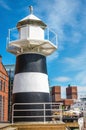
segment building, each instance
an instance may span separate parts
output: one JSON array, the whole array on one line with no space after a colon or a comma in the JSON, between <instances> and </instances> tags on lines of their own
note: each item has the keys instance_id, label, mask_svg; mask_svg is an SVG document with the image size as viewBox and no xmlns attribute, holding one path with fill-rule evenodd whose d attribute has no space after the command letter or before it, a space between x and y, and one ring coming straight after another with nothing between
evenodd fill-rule
<instances>
[{"instance_id":1,"label":"building","mask_svg":"<svg viewBox=\"0 0 86 130\"><path fill-rule=\"evenodd\" d=\"M7 122L8 120L8 91L9 77L7 72L3 64L2 63L2 56L0 56L0 122Z\"/></svg>"},{"instance_id":2,"label":"building","mask_svg":"<svg viewBox=\"0 0 86 130\"><path fill-rule=\"evenodd\" d=\"M63 106L64 109L69 109L74 102L74 100L72 99L64 99L62 100Z\"/></svg>"},{"instance_id":3,"label":"building","mask_svg":"<svg viewBox=\"0 0 86 130\"><path fill-rule=\"evenodd\" d=\"M11 65L4 65L9 77L9 88L8 92L9 90L8 97L8 114L9 112L8 119L10 123L12 120L12 98L13 84L14 77L15 65L13 64Z\"/></svg>"},{"instance_id":4,"label":"building","mask_svg":"<svg viewBox=\"0 0 86 130\"><path fill-rule=\"evenodd\" d=\"M86 95L82 95L81 94L80 99L74 101L74 104L70 107L72 108L75 109L73 108L78 108L83 111L84 111L84 108L86 108Z\"/></svg>"},{"instance_id":5,"label":"building","mask_svg":"<svg viewBox=\"0 0 86 130\"><path fill-rule=\"evenodd\" d=\"M52 93L51 91L52 96L52 100L53 102L57 102L57 101L61 100L61 87L59 86L53 86L52 89Z\"/></svg>"},{"instance_id":6,"label":"building","mask_svg":"<svg viewBox=\"0 0 86 130\"><path fill-rule=\"evenodd\" d=\"M66 98L69 99L77 99L78 97L77 90L77 86L72 86L68 85L68 87L66 89Z\"/></svg>"},{"instance_id":7,"label":"building","mask_svg":"<svg viewBox=\"0 0 86 130\"><path fill-rule=\"evenodd\" d=\"M53 86L51 90L51 92L52 102L61 103L63 104L63 108L66 109L70 108L71 104L73 104L73 100L71 99L62 99L61 96L61 86Z\"/></svg>"}]
</instances>

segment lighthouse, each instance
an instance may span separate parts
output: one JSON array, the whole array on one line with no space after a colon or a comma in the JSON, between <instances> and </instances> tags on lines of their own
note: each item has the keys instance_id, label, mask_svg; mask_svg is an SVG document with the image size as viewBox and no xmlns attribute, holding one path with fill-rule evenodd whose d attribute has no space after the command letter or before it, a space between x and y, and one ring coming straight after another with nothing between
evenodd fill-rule
<instances>
[{"instance_id":1,"label":"lighthouse","mask_svg":"<svg viewBox=\"0 0 86 130\"><path fill-rule=\"evenodd\" d=\"M15 104L14 110L15 109L20 110L22 111L15 111L14 115L15 115L15 119L14 120L15 122L28 121L43 121L43 116L42 118L43 113L41 110L37 111L38 110L34 111L30 109L38 109L42 109L43 107L41 103L49 103L50 101L50 96L49 87L47 70L46 63L46 56L47 56L53 53L57 48L57 46L50 41L49 38L49 29L48 32L48 38L46 38L45 30L47 29L47 25L40 19L33 14L33 9L31 5L30 7L30 14L18 22L16 27L18 35L16 38L13 38L14 35L12 35L13 30L16 30L14 29L10 29L9 32L7 51L15 55L16 56L16 60L15 73L13 87L13 104ZM45 115L50 115L50 111L49 111L45 113L47 114ZM47 121L51 119L50 118L46 118ZM21 118L16 118L18 116L23 117ZM46 107L48 108L51 106L47 105ZM37 118L33 117L35 116L39 117Z\"/></svg>"}]
</instances>

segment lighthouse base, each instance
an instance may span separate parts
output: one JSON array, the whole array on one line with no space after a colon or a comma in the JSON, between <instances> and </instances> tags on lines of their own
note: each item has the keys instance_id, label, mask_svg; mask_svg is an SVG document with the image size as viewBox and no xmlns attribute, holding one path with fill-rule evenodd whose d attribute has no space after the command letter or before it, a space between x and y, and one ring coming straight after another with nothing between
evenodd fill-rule
<instances>
[{"instance_id":1,"label":"lighthouse base","mask_svg":"<svg viewBox=\"0 0 86 130\"><path fill-rule=\"evenodd\" d=\"M49 105L50 99L50 94L49 89L48 78L46 64L46 57L43 55L35 53L27 53L19 55L18 55L16 60L16 64L14 80L13 87L13 95L14 113L14 122L19 122L23 121L24 122L28 121L31 122L42 121L47 120L45 121L50 121L51 119L50 120L51 110L50 112L51 106Z\"/></svg>"},{"instance_id":2,"label":"lighthouse base","mask_svg":"<svg viewBox=\"0 0 86 130\"><path fill-rule=\"evenodd\" d=\"M51 121L51 105L49 103L49 93L35 93L31 92L33 93L29 92L31 93L17 93L13 95L13 98L16 102L14 106L14 122L23 122L21 121L25 122L29 121L30 122L38 122ZM46 100L45 101L45 102L42 101Z\"/></svg>"}]
</instances>

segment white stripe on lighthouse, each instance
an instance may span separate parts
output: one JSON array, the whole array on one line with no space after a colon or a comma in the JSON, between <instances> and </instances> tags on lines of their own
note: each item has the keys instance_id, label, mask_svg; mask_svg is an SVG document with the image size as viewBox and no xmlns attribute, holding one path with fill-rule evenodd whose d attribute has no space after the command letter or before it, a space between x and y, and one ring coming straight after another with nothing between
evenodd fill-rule
<instances>
[{"instance_id":1,"label":"white stripe on lighthouse","mask_svg":"<svg viewBox=\"0 0 86 130\"><path fill-rule=\"evenodd\" d=\"M48 77L46 74L34 72L31 72L27 73L29 72L25 72L23 73L19 73L15 75L13 89L13 93L28 92L38 92L49 93L49 90Z\"/></svg>"}]
</instances>

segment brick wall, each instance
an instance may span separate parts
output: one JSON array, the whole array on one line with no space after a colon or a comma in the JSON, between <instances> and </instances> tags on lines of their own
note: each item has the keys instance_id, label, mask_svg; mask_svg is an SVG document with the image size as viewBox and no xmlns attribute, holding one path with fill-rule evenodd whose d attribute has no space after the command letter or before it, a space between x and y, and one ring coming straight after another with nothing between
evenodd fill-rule
<instances>
[{"instance_id":1,"label":"brick wall","mask_svg":"<svg viewBox=\"0 0 86 130\"><path fill-rule=\"evenodd\" d=\"M66 89L66 95L67 99L77 99L78 98L77 91L77 86L68 86Z\"/></svg>"},{"instance_id":2,"label":"brick wall","mask_svg":"<svg viewBox=\"0 0 86 130\"><path fill-rule=\"evenodd\" d=\"M52 93L51 91L52 95L52 101L55 102L60 100L61 98L61 87L59 86L53 86L52 89Z\"/></svg>"},{"instance_id":3,"label":"brick wall","mask_svg":"<svg viewBox=\"0 0 86 130\"><path fill-rule=\"evenodd\" d=\"M1 61L0 64L0 122L7 122L8 120L8 86L9 80L8 75L6 71L4 66L3 65Z\"/></svg>"}]
</instances>

